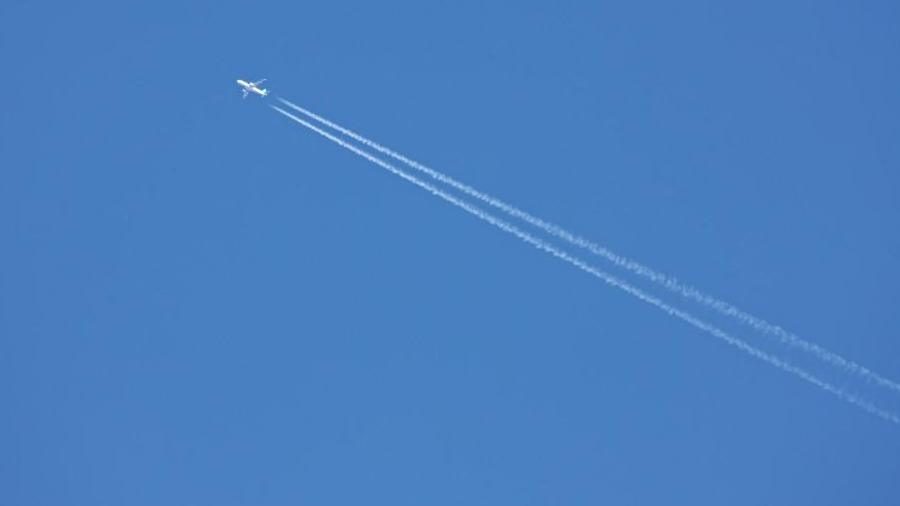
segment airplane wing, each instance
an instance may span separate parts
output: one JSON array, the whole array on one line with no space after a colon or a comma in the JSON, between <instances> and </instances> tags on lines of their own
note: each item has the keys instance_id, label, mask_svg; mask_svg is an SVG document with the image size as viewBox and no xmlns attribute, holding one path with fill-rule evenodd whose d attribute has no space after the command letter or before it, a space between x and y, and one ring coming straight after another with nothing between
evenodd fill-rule
<instances>
[{"instance_id":1,"label":"airplane wing","mask_svg":"<svg viewBox=\"0 0 900 506\"><path fill-rule=\"evenodd\" d=\"M245 98L248 96L248 90L246 89L242 89L242 97Z\"/></svg>"},{"instance_id":2,"label":"airplane wing","mask_svg":"<svg viewBox=\"0 0 900 506\"><path fill-rule=\"evenodd\" d=\"M261 80L254 82L251 83L252 86L258 86L267 80L268 79L261 79Z\"/></svg>"}]
</instances>

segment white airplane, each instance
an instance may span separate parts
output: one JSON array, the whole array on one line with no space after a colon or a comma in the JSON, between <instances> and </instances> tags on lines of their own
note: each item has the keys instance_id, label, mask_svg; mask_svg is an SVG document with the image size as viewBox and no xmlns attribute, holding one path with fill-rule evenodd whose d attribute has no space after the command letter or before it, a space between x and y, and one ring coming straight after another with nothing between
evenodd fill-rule
<instances>
[{"instance_id":1,"label":"white airplane","mask_svg":"<svg viewBox=\"0 0 900 506\"><path fill-rule=\"evenodd\" d=\"M250 92L257 94L263 97L268 96L268 90L257 87L267 79L263 79L255 82L249 82L239 79L235 82L242 88L242 94L243 98L246 98Z\"/></svg>"}]
</instances>

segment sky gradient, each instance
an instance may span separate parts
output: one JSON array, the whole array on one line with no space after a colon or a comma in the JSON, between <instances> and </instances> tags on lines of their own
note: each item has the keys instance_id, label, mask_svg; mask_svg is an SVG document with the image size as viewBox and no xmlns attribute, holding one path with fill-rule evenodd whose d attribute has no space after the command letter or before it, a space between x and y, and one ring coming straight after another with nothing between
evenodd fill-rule
<instances>
[{"instance_id":1,"label":"sky gradient","mask_svg":"<svg viewBox=\"0 0 900 506\"><path fill-rule=\"evenodd\" d=\"M158 2L137 8L107 1L48 8L15 0L0 6L0 55L8 68L0 126L0 391L0 503L14 505L103 504L436 504L897 504L900 488L900 426L876 418L528 247L278 115L256 96L242 101L234 79L265 79L274 92L467 183L740 306L895 380L900 379L900 267L900 142L899 10L894 2L764 2L731 6L716 2L520 2L511 7L471 2L304 3ZM750 342L761 336L731 326Z\"/></svg>"}]
</instances>

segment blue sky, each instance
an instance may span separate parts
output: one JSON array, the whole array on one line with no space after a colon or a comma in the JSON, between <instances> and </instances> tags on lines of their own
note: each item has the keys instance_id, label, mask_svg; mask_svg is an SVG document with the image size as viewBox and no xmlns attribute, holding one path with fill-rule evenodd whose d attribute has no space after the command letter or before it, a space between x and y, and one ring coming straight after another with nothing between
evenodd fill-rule
<instances>
[{"instance_id":1,"label":"blue sky","mask_svg":"<svg viewBox=\"0 0 900 506\"><path fill-rule=\"evenodd\" d=\"M512 6L466 2L314 3L160 2L138 7L103 1L54 7L12 0L0 6L0 52L6 74L0 129L0 397L0 502L13 505L90 504L896 504L900 491L900 429L736 350L466 215L272 112L262 100L241 100L234 79L267 77L273 91L479 188L723 298L894 379L900 378L899 301L900 90L900 10L894 2L619 2L518 2Z\"/></svg>"}]
</instances>

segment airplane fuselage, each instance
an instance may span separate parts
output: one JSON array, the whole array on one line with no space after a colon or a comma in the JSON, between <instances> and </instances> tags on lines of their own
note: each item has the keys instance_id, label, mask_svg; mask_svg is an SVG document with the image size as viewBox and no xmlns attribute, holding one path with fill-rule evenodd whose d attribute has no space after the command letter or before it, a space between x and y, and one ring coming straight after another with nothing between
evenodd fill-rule
<instances>
[{"instance_id":1,"label":"airplane fuselage","mask_svg":"<svg viewBox=\"0 0 900 506\"><path fill-rule=\"evenodd\" d=\"M268 91L260 88L254 83L249 82L239 79L235 81L242 88L245 98L248 93L253 93L258 95L264 97L268 95Z\"/></svg>"}]
</instances>

